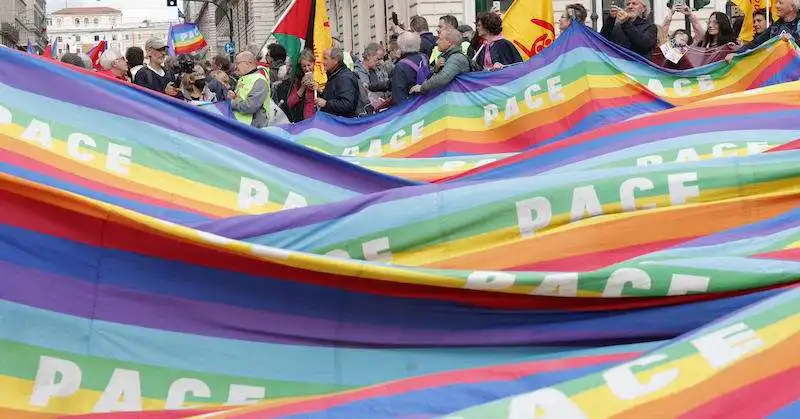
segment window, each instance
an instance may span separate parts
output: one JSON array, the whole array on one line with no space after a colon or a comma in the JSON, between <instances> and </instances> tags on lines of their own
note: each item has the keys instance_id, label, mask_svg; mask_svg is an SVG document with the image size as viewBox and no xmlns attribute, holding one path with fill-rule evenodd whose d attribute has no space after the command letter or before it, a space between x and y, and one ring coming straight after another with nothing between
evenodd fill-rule
<instances>
[{"instance_id":1,"label":"window","mask_svg":"<svg viewBox=\"0 0 800 419\"><path fill-rule=\"evenodd\" d=\"M75 26L80 26L80 19L76 18L75 21Z\"/></svg>"},{"instance_id":2,"label":"window","mask_svg":"<svg viewBox=\"0 0 800 419\"><path fill-rule=\"evenodd\" d=\"M116 19L117 18L113 17L111 18L110 19L110 23L112 27L116 25Z\"/></svg>"},{"instance_id":3,"label":"window","mask_svg":"<svg viewBox=\"0 0 800 419\"><path fill-rule=\"evenodd\" d=\"M94 18L93 22L94 24L94 26L99 26L99 20L98 18Z\"/></svg>"},{"instance_id":4,"label":"window","mask_svg":"<svg viewBox=\"0 0 800 419\"><path fill-rule=\"evenodd\" d=\"M63 42L62 36L59 36L56 39L58 40L56 41L60 43Z\"/></svg>"},{"instance_id":5,"label":"window","mask_svg":"<svg viewBox=\"0 0 800 419\"><path fill-rule=\"evenodd\" d=\"M124 38L127 42L129 40L129 36L130 35L126 34L125 33Z\"/></svg>"},{"instance_id":6,"label":"window","mask_svg":"<svg viewBox=\"0 0 800 419\"><path fill-rule=\"evenodd\" d=\"M117 41L117 36L116 34L112 34L112 41Z\"/></svg>"},{"instance_id":7,"label":"window","mask_svg":"<svg viewBox=\"0 0 800 419\"><path fill-rule=\"evenodd\" d=\"M57 18L56 21L56 26L60 27L61 25L62 27L62 18Z\"/></svg>"},{"instance_id":8,"label":"window","mask_svg":"<svg viewBox=\"0 0 800 419\"><path fill-rule=\"evenodd\" d=\"M76 35L75 37L75 41L77 42L81 42L81 39L80 35Z\"/></svg>"},{"instance_id":9,"label":"window","mask_svg":"<svg viewBox=\"0 0 800 419\"><path fill-rule=\"evenodd\" d=\"M94 41L98 41L100 40L100 36L98 35L94 35Z\"/></svg>"},{"instance_id":10,"label":"window","mask_svg":"<svg viewBox=\"0 0 800 419\"><path fill-rule=\"evenodd\" d=\"M86 18L84 18L83 22L85 25L89 25L89 21L88 17Z\"/></svg>"},{"instance_id":11,"label":"window","mask_svg":"<svg viewBox=\"0 0 800 419\"><path fill-rule=\"evenodd\" d=\"M138 35L138 40L141 41L142 39L142 35L140 32Z\"/></svg>"}]
</instances>

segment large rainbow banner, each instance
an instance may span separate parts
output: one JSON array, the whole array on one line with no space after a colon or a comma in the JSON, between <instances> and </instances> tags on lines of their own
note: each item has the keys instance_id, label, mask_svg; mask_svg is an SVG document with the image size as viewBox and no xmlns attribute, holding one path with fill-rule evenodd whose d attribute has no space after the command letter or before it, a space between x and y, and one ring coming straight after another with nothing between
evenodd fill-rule
<instances>
[{"instance_id":1,"label":"large rainbow banner","mask_svg":"<svg viewBox=\"0 0 800 419\"><path fill-rule=\"evenodd\" d=\"M800 416L800 129L800 63L793 43L778 38L733 62L667 73L607 43L586 30L574 28L529 62L494 73L464 75L442 92L372 118L347 121L322 115L296 126L256 130L223 116L130 86L78 72L16 51L0 51L0 418L175 418L474 419L656 417L794 418ZM389 136L374 147L395 151L367 156L373 140Z\"/></svg>"}]
</instances>

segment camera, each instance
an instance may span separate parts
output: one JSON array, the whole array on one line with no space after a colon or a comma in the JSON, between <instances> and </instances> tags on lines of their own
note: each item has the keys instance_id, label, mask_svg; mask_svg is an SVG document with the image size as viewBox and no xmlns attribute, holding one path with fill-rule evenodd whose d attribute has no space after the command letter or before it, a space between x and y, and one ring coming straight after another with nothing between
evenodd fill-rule
<instances>
[{"instance_id":1,"label":"camera","mask_svg":"<svg viewBox=\"0 0 800 419\"><path fill-rule=\"evenodd\" d=\"M179 86L185 75L190 74L194 72L195 62L191 56L187 55L180 55L177 59L177 63L174 76L175 81Z\"/></svg>"}]
</instances>

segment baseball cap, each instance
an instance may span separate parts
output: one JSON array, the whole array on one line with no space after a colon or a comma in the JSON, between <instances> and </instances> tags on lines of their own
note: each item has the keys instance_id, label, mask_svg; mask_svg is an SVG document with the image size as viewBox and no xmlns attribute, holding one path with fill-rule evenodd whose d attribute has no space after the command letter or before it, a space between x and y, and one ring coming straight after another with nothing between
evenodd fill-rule
<instances>
[{"instance_id":1,"label":"baseball cap","mask_svg":"<svg viewBox=\"0 0 800 419\"><path fill-rule=\"evenodd\" d=\"M158 38L151 38L146 42L145 46L145 50L160 50L168 47L167 46L166 43L162 40Z\"/></svg>"}]
</instances>

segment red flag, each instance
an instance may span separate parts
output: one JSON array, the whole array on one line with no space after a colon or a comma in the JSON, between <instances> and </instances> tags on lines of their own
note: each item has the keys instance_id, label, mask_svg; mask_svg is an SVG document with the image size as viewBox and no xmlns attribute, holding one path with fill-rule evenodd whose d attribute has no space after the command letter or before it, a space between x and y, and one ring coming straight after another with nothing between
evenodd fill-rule
<instances>
[{"instance_id":1,"label":"red flag","mask_svg":"<svg viewBox=\"0 0 800 419\"><path fill-rule=\"evenodd\" d=\"M107 47L107 42L104 40L102 40L94 47L88 52L88 56L89 56L92 62L93 66L96 70L102 70L100 63L100 57Z\"/></svg>"},{"instance_id":2,"label":"red flag","mask_svg":"<svg viewBox=\"0 0 800 419\"><path fill-rule=\"evenodd\" d=\"M42 51L41 55L42 57L52 59L53 57L52 53L52 49L51 45L47 45Z\"/></svg>"}]
</instances>

